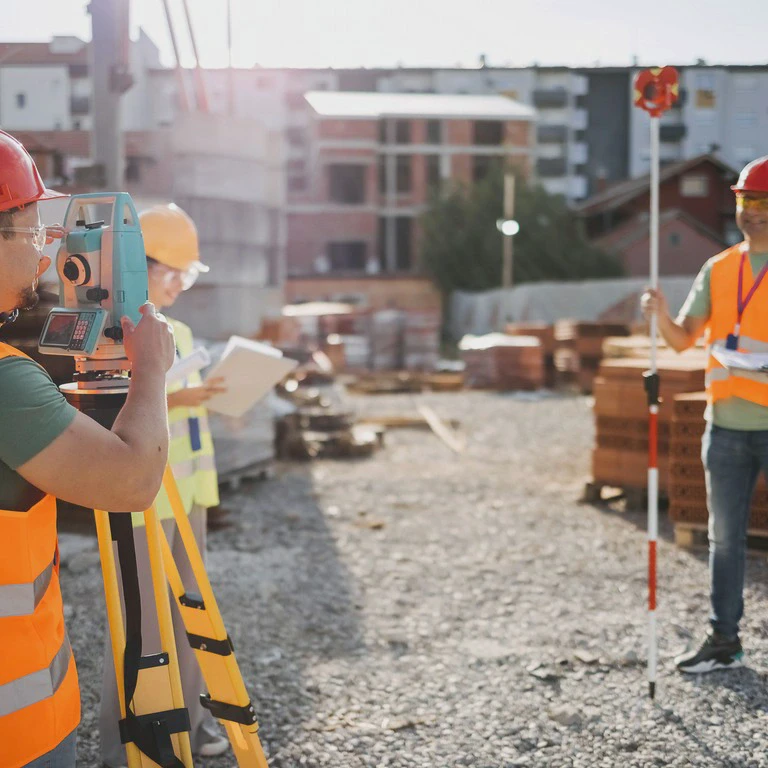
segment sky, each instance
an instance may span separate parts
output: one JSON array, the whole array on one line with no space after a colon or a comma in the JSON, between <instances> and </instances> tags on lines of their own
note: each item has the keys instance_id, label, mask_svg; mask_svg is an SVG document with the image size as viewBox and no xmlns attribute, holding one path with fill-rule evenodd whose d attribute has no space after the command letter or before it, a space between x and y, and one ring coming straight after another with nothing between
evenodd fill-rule
<instances>
[{"instance_id":1,"label":"sky","mask_svg":"<svg viewBox=\"0 0 768 768\"><path fill-rule=\"evenodd\" d=\"M477 66L482 53L490 66L565 65L629 65L635 56L641 65L684 64L703 59L708 63L767 63L768 0L633 0L325 0L231 0L233 24L233 54L235 66L377 67L406 66ZM90 38L90 18L85 11L89 0L28 0L13 3L13 12L3 14L0 41L45 41L58 34ZM226 0L189 0L203 66L218 67L227 65ZM131 0L131 19L134 31L141 25L161 49L165 65L173 63L162 0ZM182 64L193 63L180 0L169 0L182 46Z\"/></svg>"}]
</instances>

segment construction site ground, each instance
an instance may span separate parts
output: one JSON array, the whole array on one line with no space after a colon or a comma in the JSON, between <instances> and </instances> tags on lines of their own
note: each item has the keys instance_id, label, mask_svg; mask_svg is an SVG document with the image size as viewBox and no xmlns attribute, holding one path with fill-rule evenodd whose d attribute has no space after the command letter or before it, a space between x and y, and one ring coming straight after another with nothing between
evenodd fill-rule
<instances>
[{"instance_id":1,"label":"construction site ground","mask_svg":"<svg viewBox=\"0 0 768 768\"><path fill-rule=\"evenodd\" d=\"M365 396L352 399L362 413L410 414L426 402L444 419L460 419L467 449L457 455L429 430L390 430L384 449L369 459L280 464L274 478L244 485L223 499L235 525L209 534L209 572L258 713L270 765L280 768L378 766L440 768L451 766L577 768L648 766L768 767L768 572L765 555L749 555L743 639L748 657L748 668L686 679L673 670L672 655L700 639L707 626L708 584L706 553L676 549L669 523L662 517L659 551L659 675L656 703L649 702L646 678L646 514L623 510L621 504L589 506L578 503L588 475L593 429L589 398L575 396L464 392L448 394ZM79 665L83 703L78 766L98 767L98 713L104 625L101 577L93 539L64 533L62 574L69 632ZM217 768L235 765L231 756L196 763Z\"/></svg>"}]
</instances>

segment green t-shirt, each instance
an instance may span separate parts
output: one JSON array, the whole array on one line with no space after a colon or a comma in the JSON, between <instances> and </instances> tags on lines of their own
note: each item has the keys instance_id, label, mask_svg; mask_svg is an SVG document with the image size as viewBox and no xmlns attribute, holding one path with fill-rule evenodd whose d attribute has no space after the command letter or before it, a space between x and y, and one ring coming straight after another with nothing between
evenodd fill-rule
<instances>
[{"instance_id":1,"label":"green t-shirt","mask_svg":"<svg viewBox=\"0 0 768 768\"><path fill-rule=\"evenodd\" d=\"M768 408L758 404L736 397L730 397L715 403L710 413L708 409L707 416L717 426L729 429L747 431L768 430ZM679 313L679 317L691 317L709 319L711 312L711 293L710 288L712 261L710 260L705 263L697 277L685 302ZM768 260L768 253L750 253L749 257L753 275L757 275ZM758 290L762 292L768 291L768 282ZM757 296L752 300L759 300Z\"/></svg>"},{"instance_id":2,"label":"green t-shirt","mask_svg":"<svg viewBox=\"0 0 768 768\"><path fill-rule=\"evenodd\" d=\"M0 359L0 510L25 511L42 499L45 494L29 483L15 470L42 451L67 429L78 412L65 399L44 369L36 363L26 358L11 357Z\"/></svg>"}]
</instances>

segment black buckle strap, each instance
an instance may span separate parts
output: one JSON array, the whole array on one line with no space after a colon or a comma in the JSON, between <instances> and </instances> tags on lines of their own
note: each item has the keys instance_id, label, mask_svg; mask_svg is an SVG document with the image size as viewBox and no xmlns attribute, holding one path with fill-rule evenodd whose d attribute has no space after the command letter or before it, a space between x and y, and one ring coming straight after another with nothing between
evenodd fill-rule
<instances>
[{"instance_id":1,"label":"black buckle strap","mask_svg":"<svg viewBox=\"0 0 768 768\"><path fill-rule=\"evenodd\" d=\"M229 636L224 640L219 640L189 633L187 633L188 642L193 649L207 652L222 656L227 656L232 654L234 650L233 644Z\"/></svg>"},{"instance_id":2,"label":"black buckle strap","mask_svg":"<svg viewBox=\"0 0 768 768\"><path fill-rule=\"evenodd\" d=\"M176 757L171 738L173 734L189 731L191 729L188 709L182 708L137 716L130 712L126 718L119 721L119 729L122 744L134 743L142 753L164 768L183 768L183 763Z\"/></svg>"},{"instance_id":3,"label":"black buckle strap","mask_svg":"<svg viewBox=\"0 0 768 768\"><path fill-rule=\"evenodd\" d=\"M258 724L254 708L251 702L244 706L240 706L219 701L212 699L209 694L200 694L200 703L203 707L211 712L213 716L220 720L228 721L250 726Z\"/></svg>"}]
</instances>

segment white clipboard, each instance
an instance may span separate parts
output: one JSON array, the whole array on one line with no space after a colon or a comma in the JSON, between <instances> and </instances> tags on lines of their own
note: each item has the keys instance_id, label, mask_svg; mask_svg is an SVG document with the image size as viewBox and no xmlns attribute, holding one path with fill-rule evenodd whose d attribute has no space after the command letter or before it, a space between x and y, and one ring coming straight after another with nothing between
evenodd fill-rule
<instances>
[{"instance_id":1,"label":"white clipboard","mask_svg":"<svg viewBox=\"0 0 768 768\"><path fill-rule=\"evenodd\" d=\"M208 373L205 380L222 377L226 392L215 395L205 402L205 406L208 410L226 416L238 418L248 411L291 371L298 365L297 361L284 357L281 351L271 346L238 336L231 336L220 359Z\"/></svg>"},{"instance_id":2,"label":"white clipboard","mask_svg":"<svg viewBox=\"0 0 768 768\"><path fill-rule=\"evenodd\" d=\"M729 369L764 375L768 374L768 353L745 353L727 349L720 345L713 345L711 350L712 354L720 364Z\"/></svg>"}]
</instances>

